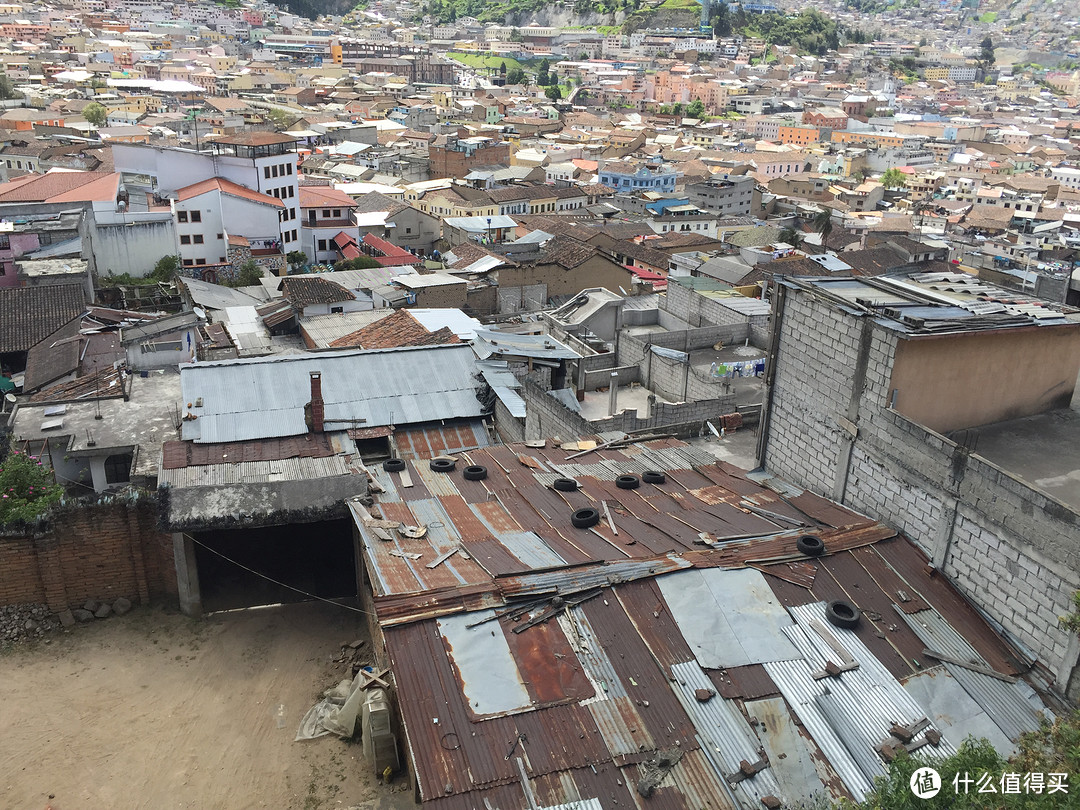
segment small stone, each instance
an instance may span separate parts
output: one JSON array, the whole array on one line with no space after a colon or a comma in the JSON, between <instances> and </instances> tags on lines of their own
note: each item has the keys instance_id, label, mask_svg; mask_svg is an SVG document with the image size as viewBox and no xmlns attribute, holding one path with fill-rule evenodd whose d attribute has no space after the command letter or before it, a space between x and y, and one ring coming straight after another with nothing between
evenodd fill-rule
<instances>
[{"instance_id":1,"label":"small stone","mask_svg":"<svg viewBox=\"0 0 1080 810\"><path fill-rule=\"evenodd\" d=\"M101 605L95 612L94 610L94 616L99 619L105 618L111 615L112 609L110 605L106 603Z\"/></svg>"},{"instance_id":2,"label":"small stone","mask_svg":"<svg viewBox=\"0 0 1080 810\"><path fill-rule=\"evenodd\" d=\"M33 631L38 630L40 626L39 623L32 619L27 619L24 624L24 629L27 631Z\"/></svg>"},{"instance_id":3,"label":"small stone","mask_svg":"<svg viewBox=\"0 0 1080 810\"><path fill-rule=\"evenodd\" d=\"M776 810L781 807L781 801L778 797L771 795L766 795L761 798L761 803L770 810Z\"/></svg>"},{"instance_id":4,"label":"small stone","mask_svg":"<svg viewBox=\"0 0 1080 810\"><path fill-rule=\"evenodd\" d=\"M76 622L71 610L64 610L58 614L59 620L62 626L66 628L73 626Z\"/></svg>"},{"instance_id":5,"label":"small stone","mask_svg":"<svg viewBox=\"0 0 1080 810\"><path fill-rule=\"evenodd\" d=\"M77 609L72 611L74 618L79 622L88 622L94 620L94 613L84 609Z\"/></svg>"},{"instance_id":6,"label":"small stone","mask_svg":"<svg viewBox=\"0 0 1080 810\"><path fill-rule=\"evenodd\" d=\"M941 734L938 730L931 728L926 731L925 737L934 747L938 746L942 738Z\"/></svg>"},{"instance_id":7,"label":"small stone","mask_svg":"<svg viewBox=\"0 0 1080 810\"><path fill-rule=\"evenodd\" d=\"M84 604L82 609L91 613L95 613L101 604L99 601L92 599L88 599Z\"/></svg>"},{"instance_id":8,"label":"small stone","mask_svg":"<svg viewBox=\"0 0 1080 810\"><path fill-rule=\"evenodd\" d=\"M696 700L703 703L709 701L715 694L715 690L703 688L697 688L694 693Z\"/></svg>"},{"instance_id":9,"label":"small stone","mask_svg":"<svg viewBox=\"0 0 1080 810\"><path fill-rule=\"evenodd\" d=\"M124 597L119 597L112 605L112 609L115 614L119 616L124 615L132 609L132 605L131 601Z\"/></svg>"}]
</instances>

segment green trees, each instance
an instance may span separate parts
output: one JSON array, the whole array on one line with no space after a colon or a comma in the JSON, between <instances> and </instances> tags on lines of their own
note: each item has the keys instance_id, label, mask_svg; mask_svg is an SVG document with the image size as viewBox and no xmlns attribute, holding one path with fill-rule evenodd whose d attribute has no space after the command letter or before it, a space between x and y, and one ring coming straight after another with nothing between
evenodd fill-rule
<instances>
[{"instance_id":1,"label":"green trees","mask_svg":"<svg viewBox=\"0 0 1080 810\"><path fill-rule=\"evenodd\" d=\"M800 249L804 241L804 238L801 232L793 228L783 228L780 234L780 241L790 245L796 249Z\"/></svg>"},{"instance_id":2,"label":"green trees","mask_svg":"<svg viewBox=\"0 0 1080 810\"><path fill-rule=\"evenodd\" d=\"M704 103L699 99L695 99L686 107L686 112L689 117L699 119L705 116L706 110Z\"/></svg>"},{"instance_id":3,"label":"green trees","mask_svg":"<svg viewBox=\"0 0 1080 810\"><path fill-rule=\"evenodd\" d=\"M520 68L516 67L509 70L506 74L506 83L512 85L523 84L525 79L525 72Z\"/></svg>"},{"instance_id":4,"label":"green trees","mask_svg":"<svg viewBox=\"0 0 1080 810\"><path fill-rule=\"evenodd\" d=\"M549 72L549 61L546 59L542 59L540 63L537 74L536 84L542 86L547 86L551 84L551 78Z\"/></svg>"},{"instance_id":5,"label":"green trees","mask_svg":"<svg viewBox=\"0 0 1080 810\"><path fill-rule=\"evenodd\" d=\"M554 101L560 100L562 97L562 89L556 84L551 84L545 88L544 94L549 100Z\"/></svg>"},{"instance_id":6,"label":"green trees","mask_svg":"<svg viewBox=\"0 0 1080 810\"><path fill-rule=\"evenodd\" d=\"M298 117L295 115L285 110L277 108L268 110L265 116L278 132L287 130Z\"/></svg>"},{"instance_id":7,"label":"green trees","mask_svg":"<svg viewBox=\"0 0 1080 810\"><path fill-rule=\"evenodd\" d=\"M4 74L0 74L0 99L6 100L15 98L19 95L15 90L9 78Z\"/></svg>"},{"instance_id":8,"label":"green trees","mask_svg":"<svg viewBox=\"0 0 1080 810\"><path fill-rule=\"evenodd\" d=\"M159 282L170 282L177 275L181 267L180 257L168 255L159 259L156 263L149 277Z\"/></svg>"},{"instance_id":9,"label":"green trees","mask_svg":"<svg viewBox=\"0 0 1080 810\"><path fill-rule=\"evenodd\" d=\"M107 116L107 110L103 105L97 102L92 102L83 109L83 116L87 122L97 127L101 127L106 122Z\"/></svg>"},{"instance_id":10,"label":"green trees","mask_svg":"<svg viewBox=\"0 0 1080 810\"><path fill-rule=\"evenodd\" d=\"M63 493L62 487L54 482L50 472L38 458L17 450L11 450L0 463L0 526L35 522L54 504L59 501Z\"/></svg>"},{"instance_id":11,"label":"green trees","mask_svg":"<svg viewBox=\"0 0 1080 810\"><path fill-rule=\"evenodd\" d=\"M368 256L360 256L353 259L339 261L334 264L334 271L340 271L370 269L376 268L380 266L377 260Z\"/></svg>"},{"instance_id":12,"label":"green trees","mask_svg":"<svg viewBox=\"0 0 1080 810\"><path fill-rule=\"evenodd\" d=\"M295 273L300 273L309 260L304 251L289 251L286 256L286 260L289 266L290 272Z\"/></svg>"},{"instance_id":13,"label":"green trees","mask_svg":"<svg viewBox=\"0 0 1080 810\"><path fill-rule=\"evenodd\" d=\"M890 189L897 188L903 188L906 184L906 175L898 169L894 168L890 168L884 172L881 178L881 184Z\"/></svg>"},{"instance_id":14,"label":"green trees","mask_svg":"<svg viewBox=\"0 0 1080 810\"><path fill-rule=\"evenodd\" d=\"M828 239L833 229L832 218L832 211L826 207L813 218L812 223L814 228L821 237L822 246L823 252L826 247Z\"/></svg>"},{"instance_id":15,"label":"green trees","mask_svg":"<svg viewBox=\"0 0 1080 810\"><path fill-rule=\"evenodd\" d=\"M984 70L993 68L996 64L995 51L994 45L991 37L988 35L980 42L980 53L978 61Z\"/></svg>"},{"instance_id":16,"label":"green trees","mask_svg":"<svg viewBox=\"0 0 1080 810\"><path fill-rule=\"evenodd\" d=\"M249 259L241 265L238 269L237 275L230 281L225 281L225 286L234 287L253 286L259 283L259 279L263 277L264 273L254 260Z\"/></svg>"}]
</instances>

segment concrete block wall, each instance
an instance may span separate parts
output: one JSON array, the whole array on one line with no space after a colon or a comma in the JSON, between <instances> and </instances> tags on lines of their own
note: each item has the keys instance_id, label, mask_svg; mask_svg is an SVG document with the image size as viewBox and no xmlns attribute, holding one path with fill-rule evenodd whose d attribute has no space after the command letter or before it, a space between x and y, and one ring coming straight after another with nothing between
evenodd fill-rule
<instances>
[{"instance_id":1,"label":"concrete block wall","mask_svg":"<svg viewBox=\"0 0 1080 810\"><path fill-rule=\"evenodd\" d=\"M514 417L500 400L496 399L494 410L494 418L496 430L502 441L508 443L525 441L525 420Z\"/></svg>"},{"instance_id":2,"label":"concrete block wall","mask_svg":"<svg viewBox=\"0 0 1080 810\"><path fill-rule=\"evenodd\" d=\"M1022 648L1038 658L1060 690L1075 701L1080 699L1080 640L1061 629L1057 617L1066 612L1080 581L1075 561L1080 553L1080 515L949 439L903 417L888 407L892 360L899 339L895 332L867 323L857 316L802 291L788 291L783 311L764 465L785 477L896 528L921 547L939 568ZM858 429L856 437L841 424L845 418Z\"/></svg>"},{"instance_id":3,"label":"concrete block wall","mask_svg":"<svg viewBox=\"0 0 1080 810\"><path fill-rule=\"evenodd\" d=\"M758 327L760 336L767 339L767 315L749 317L724 305L721 300L711 298L679 284L668 284L667 294L660 299L661 310L688 324L692 328L707 326L748 324L752 327ZM764 346L765 342L756 345Z\"/></svg>"},{"instance_id":4,"label":"concrete block wall","mask_svg":"<svg viewBox=\"0 0 1080 810\"><path fill-rule=\"evenodd\" d=\"M611 368L586 371L584 379L584 390L591 391L608 387L610 384L612 371L618 372L619 376L618 380L620 387L641 381L640 366L625 366Z\"/></svg>"},{"instance_id":5,"label":"concrete block wall","mask_svg":"<svg viewBox=\"0 0 1080 810\"><path fill-rule=\"evenodd\" d=\"M686 352L702 349L710 348L718 342L729 344L744 341L749 334L749 324L740 325L716 326L687 330L652 333L645 335L630 335L624 332L619 336L618 353L618 364L623 365L640 364L645 357L649 344Z\"/></svg>"},{"instance_id":6,"label":"concrete block wall","mask_svg":"<svg viewBox=\"0 0 1080 810\"><path fill-rule=\"evenodd\" d=\"M165 597L175 602L177 591L171 536L158 532L156 510L152 504L110 504L60 512L53 518L48 532L35 536L5 536L0 539L0 570L3 574L0 590L0 604L46 603L53 612L80 606L89 598L110 601L123 595L138 604Z\"/></svg>"},{"instance_id":7,"label":"concrete block wall","mask_svg":"<svg viewBox=\"0 0 1080 810\"><path fill-rule=\"evenodd\" d=\"M847 413L858 355L860 325L856 319L847 318L825 303L808 295L790 295L786 297L770 400L770 429L763 462L767 468L779 471L795 483L831 496L836 484L844 435L837 418Z\"/></svg>"}]
</instances>

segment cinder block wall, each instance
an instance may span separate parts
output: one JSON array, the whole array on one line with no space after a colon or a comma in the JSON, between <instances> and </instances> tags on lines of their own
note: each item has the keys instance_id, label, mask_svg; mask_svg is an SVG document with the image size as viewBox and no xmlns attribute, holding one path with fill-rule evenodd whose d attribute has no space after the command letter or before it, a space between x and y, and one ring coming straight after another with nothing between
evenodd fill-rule
<instances>
[{"instance_id":1,"label":"cinder block wall","mask_svg":"<svg viewBox=\"0 0 1080 810\"><path fill-rule=\"evenodd\" d=\"M898 336L864 318L844 312L804 290L785 290L770 407L767 418L764 460L765 467L804 487L837 500L901 531L924 550L932 562L1009 634L1018 645L1040 660L1061 691L1080 701L1080 642L1058 624L1058 616L1068 611L1073 593L1079 589L1080 517L1069 507L1035 490L947 438L914 423L889 408L889 379Z\"/></svg>"},{"instance_id":2,"label":"cinder block wall","mask_svg":"<svg viewBox=\"0 0 1080 810\"><path fill-rule=\"evenodd\" d=\"M88 598L109 601L124 596L139 604L158 599L177 600L177 587L171 535L158 532L156 508L149 504L113 504L61 511L53 520L47 532L38 536L0 535L0 604L45 603L54 611L81 606Z\"/></svg>"}]
</instances>

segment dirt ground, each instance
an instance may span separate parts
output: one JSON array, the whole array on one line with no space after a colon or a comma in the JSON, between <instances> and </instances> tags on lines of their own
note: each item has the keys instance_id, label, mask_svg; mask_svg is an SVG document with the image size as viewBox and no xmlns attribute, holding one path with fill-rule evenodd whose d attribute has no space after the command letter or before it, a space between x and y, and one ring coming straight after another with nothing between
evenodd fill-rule
<instances>
[{"instance_id":1,"label":"dirt ground","mask_svg":"<svg viewBox=\"0 0 1080 810\"><path fill-rule=\"evenodd\" d=\"M51 635L50 640L0 651L0 805L6 810L42 810L49 802L57 810L116 810L120 808L230 808L410 810L415 806L405 776L386 787L365 768L362 745L329 736L306 742L293 742L300 719L321 692L341 678L343 665L329 663L341 644L364 636L360 615L324 603L307 603L220 615L200 621L150 608ZM279 728L275 715L280 703L285 707L284 728Z\"/></svg>"}]
</instances>

